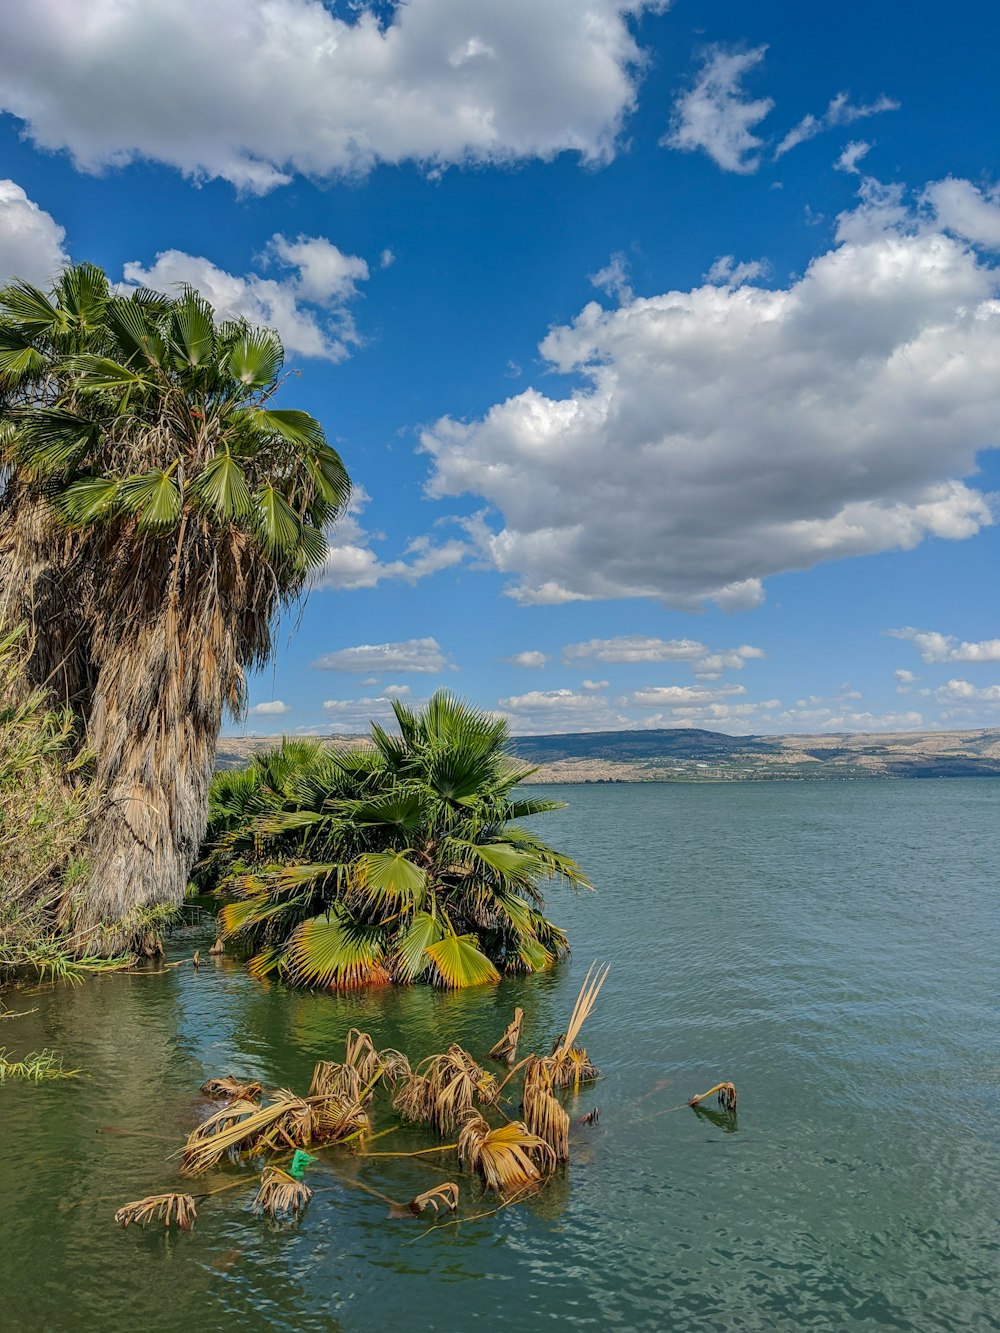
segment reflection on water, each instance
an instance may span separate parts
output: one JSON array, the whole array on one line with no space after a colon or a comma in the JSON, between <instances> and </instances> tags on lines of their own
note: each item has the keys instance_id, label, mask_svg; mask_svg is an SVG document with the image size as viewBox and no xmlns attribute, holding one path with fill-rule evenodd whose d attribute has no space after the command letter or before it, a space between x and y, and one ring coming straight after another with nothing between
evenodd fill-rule
<instances>
[{"instance_id":1,"label":"reflection on water","mask_svg":"<svg viewBox=\"0 0 1000 1333\"><path fill-rule=\"evenodd\" d=\"M997 1329L1000 1066L995 960L1000 950L1000 851L995 844L1000 781L955 782L565 788L572 809L556 817L559 842L579 857L600 891L575 901L556 896L552 915L570 929L576 956L555 974L450 996L420 988L329 997L256 984L226 959L156 975L104 978L30 999L39 1012L4 1024L0 1039L18 1052L51 1046L88 1075L75 1083L0 1088L7 1145L1 1164L0 1329L72 1333L96 1329L461 1330L499 1320L506 1330L537 1330L556 1322L590 1329ZM453 1174L453 1165L328 1154L309 1172L316 1193L299 1225L271 1225L250 1215L248 1188L206 1199L191 1235L116 1230L110 1219L118 1204L179 1183L171 1154L203 1109L197 1086L211 1073L234 1073L304 1089L316 1058L334 1056L348 1026L358 1026L418 1058L458 1040L480 1054L498 1038L516 1003L526 1010L522 1051L562 1030L588 962L596 956L614 965L584 1038L606 1077L571 1100L574 1160L535 1199L485 1217L497 1204L463 1181L462 1222L391 1221L360 1183L402 1200ZM683 1103L721 1078L739 1086L738 1114ZM421 1132L406 1128L373 1146L424 1147ZM202 1189L232 1179L232 1170L214 1173ZM577 1123L598 1106L596 1123Z\"/></svg>"}]
</instances>

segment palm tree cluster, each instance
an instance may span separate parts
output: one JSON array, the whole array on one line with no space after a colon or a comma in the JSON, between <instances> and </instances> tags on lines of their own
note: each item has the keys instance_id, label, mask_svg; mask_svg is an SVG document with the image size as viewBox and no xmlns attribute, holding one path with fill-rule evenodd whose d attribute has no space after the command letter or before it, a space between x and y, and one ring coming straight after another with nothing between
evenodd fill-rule
<instances>
[{"instance_id":1,"label":"palm tree cluster","mask_svg":"<svg viewBox=\"0 0 1000 1333\"><path fill-rule=\"evenodd\" d=\"M259 976L276 970L296 985L332 987L424 980L452 989L498 980L501 974L533 972L550 966L567 948L566 934L543 915L542 880L558 879L577 889L590 887L577 864L519 821L563 807L560 802L520 796L513 789L532 772L510 758L507 722L440 691L421 711L395 701L398 736L373 723L370 743L360 749L330 749L316 742L291 742L254 760L247 769L218 774L213 787L203 883L229 899L221 914L224 937L240 940L254 950L249 967Z\"/></svg>"},{"instance_id":2,"label":"palm tree cluster","mask_svg":"<svg viewBox=\"0 0 1000 1333\"><path fill-rule=\"evenodd\" d=\"M24 689L45 685L78 715L101 799L85 840L90 874L65 913L90 951L130 947L148 908L181 901L203 837L215 746L224 708L238 713L244 704L244 673L269 657L275 617L326 555L325 529L345 507L351 485L342 463L313 416L271 403L281 381L283 350L277 334L239 320L215 320L211 307L190 288L171 298L144 289L114 293L102 269L85 264L65 270L48 293L21 281L0 289L0 625L29 627Z\"/></svg>"}]
</instances>

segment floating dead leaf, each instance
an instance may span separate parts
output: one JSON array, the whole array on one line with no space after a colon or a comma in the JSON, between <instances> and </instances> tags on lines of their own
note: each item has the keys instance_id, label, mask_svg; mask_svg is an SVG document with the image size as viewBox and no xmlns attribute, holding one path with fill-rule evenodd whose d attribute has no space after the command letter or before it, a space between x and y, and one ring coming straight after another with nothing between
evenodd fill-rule
<instances>
[{"instance_id":1,"label":"floating dead leaf","mask_svg":"<svg viewBox=\"0 0 1000 1333\"><path fill-rule=\"evenodd\" d=\"M125 1228L134 1222L144 1227L154 1220L162 1220L165 1229L175 1225L185 1231L190 1231L197 1216L197 1209L193 1197L184 1193L166 1193L147 1197L141 1200L125 1204L114 1215L115 1222Z\"/></svg>"}]
</instances>

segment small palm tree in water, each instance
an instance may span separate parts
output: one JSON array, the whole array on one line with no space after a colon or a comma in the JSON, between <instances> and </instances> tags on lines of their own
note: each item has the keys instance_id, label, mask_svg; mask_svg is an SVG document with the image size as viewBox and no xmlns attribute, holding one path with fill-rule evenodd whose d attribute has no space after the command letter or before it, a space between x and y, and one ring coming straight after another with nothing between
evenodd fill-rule
<instances>
[{"instance_id":1,"label":"small palm tree in water","mask_svg":"<svg viewBox=\"0 0 1000 1333\"><path fill-rule=\"evenodd\" d=\"M577 889L590 887L577 864L518 821L564 807L561 802L517 796L513 789L533 772L510 759L507 722L440 692L420 711L394 701L398 736L373 723L370 743L359 750L293 746L257 759L246 771L218 775L213 791L206 874L230 900L221 912L224 934L254 949L250 967L258 976L276 970L295 984L331 987L425 980L454 989L497 980L502 973L533 972L550 966L567 948L566 935L543 914L542 881L553 877Z\"/></svg>"},{"instance_id":2,"label":"small palm tree in water","mask_svg":"<svg viewBox=\"0 0 1000 1333\"><path fill-rule=\"evenodd\" d=\"M32 622L47 670L71 648L77 662L67 674L67 693L83 714L102 801L89 838L90 874L74 905L73 924L92 948L126 948L149 906L181 902L203 836L216 741L224 709L242 710L245 670L268 659L275 616L304 586L309 570L326 556L324 530L348 501L350 483L340 459L307 412L272 407L284 354L278 335L240 320L216 322L211 307L191 289L172 299L147 291L114 295L102 270L85 265L62 276L50 294L22 282L0 290L0 461L8 472L5 504L27 529L18 543L0 543L0 574L18 596L5 610ZM37 613L37 584L26 565L48 539L48 581L57 585L66 610L49 625Z\"/></svg>"}]
</instances>

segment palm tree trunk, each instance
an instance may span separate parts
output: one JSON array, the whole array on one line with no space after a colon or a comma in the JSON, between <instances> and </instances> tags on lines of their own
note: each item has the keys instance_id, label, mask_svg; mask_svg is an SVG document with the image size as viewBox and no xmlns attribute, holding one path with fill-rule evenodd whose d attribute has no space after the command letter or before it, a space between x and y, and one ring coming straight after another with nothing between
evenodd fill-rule
<instances>
[{"instance_id":1,"label":"palm tree trunk","mask_svg":"<svg viewBox=\"0 0 1000 1333\"><path fill-rule=\"evenodd\" d=\"M114 633L101 633L99 669L88 726L88 743L96 758L95 784L101 795L88 846L89 869L86 881L67 908L68 925L80 951L108 955L139 947L151 953L158 945L156 908L180 906L205 832L208 795L226 692L227 670L231 640L218 615L206 626L205 604L169 596L156 608L137 612ZM206 628L216 632L206 639Z\"/></svg>"}]
</instances>

